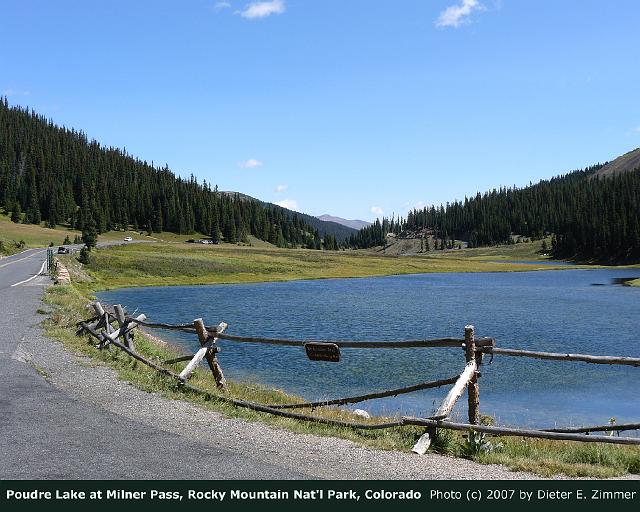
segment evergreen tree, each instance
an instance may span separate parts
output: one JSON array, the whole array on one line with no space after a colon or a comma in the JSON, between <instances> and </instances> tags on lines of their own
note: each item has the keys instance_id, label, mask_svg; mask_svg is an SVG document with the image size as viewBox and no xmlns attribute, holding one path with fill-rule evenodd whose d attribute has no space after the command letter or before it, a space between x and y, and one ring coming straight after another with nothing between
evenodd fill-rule
<instances>
[{"instance_id":1,"label":"evergreen tree","mask_svg":"<svg viewBox=\"0 0 640 512\"><path fill-rule=\"evenodd\" d=\"M90 250L95 247L96 247L98 234L96 229L96 225L92 215L90 213L86 218L84 227L82 233L82 241L85 245L88 250Z\"/></svg>"},{"instance_id":2,"label":"evergreen tree","mask_svg":"<svg viewBox=\"0 0 640 512\"><path fill-rule=\"evenodd\" d=\"M20 203L16 202L13 207L11 217L11 221L15 223L20 223L21 221L21 212Z\"/></svg>"}]
</instances>

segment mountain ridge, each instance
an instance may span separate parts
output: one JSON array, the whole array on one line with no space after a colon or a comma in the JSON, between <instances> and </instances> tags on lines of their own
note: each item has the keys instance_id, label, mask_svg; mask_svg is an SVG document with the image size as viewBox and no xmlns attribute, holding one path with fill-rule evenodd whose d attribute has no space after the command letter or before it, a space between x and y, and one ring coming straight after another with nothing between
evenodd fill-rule
<instances>
[{"instance_id":1,"label":"mountain ridge","mask_svg":"<svg viewBox=\"0 0 640 512\"><path fill-rule=\"evenodd\" d=\"M338 242L346 241L352 234L356 233L359 228L354 228L345 224L335 221L322 219L302 212L291 210L270 202L261 200L243 193L234 191L221 191L220 194L231 197L236 197L242 201L255 201L272 208L282 211L289 217L297 216L308 225L318 230L319 235L323 237L328 234L334 236Z\"/></svg>"},{"instance_id":2,"label":"mountain ridge","mask_svg":"<svg viewBox=\"0 0 640 512\"><path fill-rule=\"evenodd\" d=\"M371 225L371 223L369 222L357 219L346 219L328 214L324 214L316 217L319 219L326 222L334 222L353 229L358 230Z\"/></svg>"}]
</instances>

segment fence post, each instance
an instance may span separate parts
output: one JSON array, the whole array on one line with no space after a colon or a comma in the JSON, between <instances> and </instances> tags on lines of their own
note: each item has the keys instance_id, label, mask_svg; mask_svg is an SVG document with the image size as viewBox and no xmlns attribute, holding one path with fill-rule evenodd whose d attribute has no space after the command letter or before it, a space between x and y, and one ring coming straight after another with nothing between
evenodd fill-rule
<instances>
[{"instance_id":1,"label":"fence post","mask_svg":"<svg viewBox=\"0 0 640 512\"><path fill-rule=\"evenodd\" d=\"M216 358L214 350L209 349L206 353L205 357L216 382L218 388L224 390L226 389L226 381L221 368ZM198 335L201 346L204 346L208 339L209 335L201 318L194 320L194 326Z\"/></svg>"},{"instance_id":2,"label":"fence post","mask_svg":"<svg viewBox=\"0 0 640 512\"><path fill-rule=\"evenodd\" d=\"M468 419L470 424L479 424L479 399L478 372L477 368L468 384ZM472 362L480 363L476 361L476 351L474 326L468 324L465 328L465 354L467 363Z\"/></svg>"},{"instance_id":3,"label":"fence post","mask_svg":"<svg viewBox=\"0 0 640 512\"><path fill-rule=\"evenodd\" d=\"M123 307L119 304L114 305L114 310L118 324L118 325L121 330L121 332L125 330L126 326L125 320L126 316ZM124 332L123 339L125 346L133 351L135 351L133 340L133 334L130 330L126 332Z\"/></svg>"}]
</instances>

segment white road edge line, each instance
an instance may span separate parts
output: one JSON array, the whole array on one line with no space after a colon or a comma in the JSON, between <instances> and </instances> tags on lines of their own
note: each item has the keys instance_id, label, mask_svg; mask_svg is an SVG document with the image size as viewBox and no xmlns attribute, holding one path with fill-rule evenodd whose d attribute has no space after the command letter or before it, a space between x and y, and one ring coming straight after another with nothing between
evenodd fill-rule
<instances>
[{"instance_id":1,"label":"white road edge line","mask_svg":"<svg viewBox=\"0 0 640 512\"><path fill-rule=\"evenodd\" d=\"M35 275L27 279L11 285L11 287L14 287L28 282L34 279L42 274L44 270L44 268L47 262L44 260L42 265L38 273Z\"/></svg>"}]
</instances>

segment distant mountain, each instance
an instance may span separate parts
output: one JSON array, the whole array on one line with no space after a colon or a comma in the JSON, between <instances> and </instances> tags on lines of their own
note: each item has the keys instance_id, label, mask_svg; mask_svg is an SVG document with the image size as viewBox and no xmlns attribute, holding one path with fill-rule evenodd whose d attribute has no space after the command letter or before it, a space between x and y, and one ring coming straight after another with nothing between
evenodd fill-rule
<instances>
[{"instance_id":1,"label":"distant mountain","mask_svg":"<svg viewBox=\"0 0 640 512\"><path fill-rule=\"evenodd\" d=\"M328 214L323 215L316 217L323 221L334 222L353 229L358 230L371 225L371 223L366 221L358 220L350 220L335 216L332 216Z\"/></svg>"},{"instance_id":2,"label":"distant mountain","mask_svg":"<svg viewBox=\"0 0 640 512\"><path fill-rule=\"evenodd\" d=\"M306 224L313 228L318 230L320 237L324 237L327 234L333 235L338 242L345 241L360 228L351 227L340 222L327 219L323 219L299 212L293 211L271 203L265 202L242 193L231 191L220 191L221 194L235 198L237 198L242 201L257 201L267 206L282 210L287 216L291 218L295 215ZM361 222L365 226L370 224L363 221L345 221L345 219L340 219L341 221L350 222Z\"/></svg>"},{"instance_id":3,"label":"distant mountain","mask_svg":"<svg viewBox=\"0 0 640 512\"><path fill-rule=\"evenodd\" d=\"M337 222L322 220L313 216L289 210L282 208L286 211L292 214L296 214L303 220L305 224L309 225L317 229L322 238L326 234L331 234L336 237L337 242L346 241L353 234L357 233L356 229L343 225Z\"/></svg>"},{"instance_id":4,"label":"distant mountain","mask_svg":"<svg viewBox=\"0 0 640 512\"><path fill-rule=\"evenodd\" d=\"M629 152L608 163L594 173L592 176L608 177L625 173L640 169L640 148L637 148Z\"/></svg>"}]
</instances>

